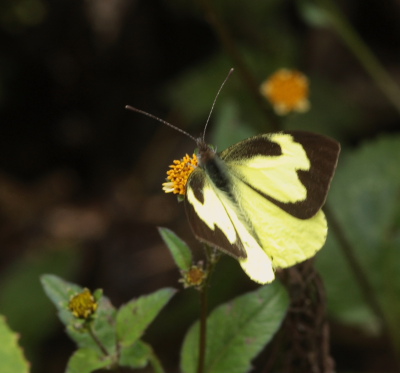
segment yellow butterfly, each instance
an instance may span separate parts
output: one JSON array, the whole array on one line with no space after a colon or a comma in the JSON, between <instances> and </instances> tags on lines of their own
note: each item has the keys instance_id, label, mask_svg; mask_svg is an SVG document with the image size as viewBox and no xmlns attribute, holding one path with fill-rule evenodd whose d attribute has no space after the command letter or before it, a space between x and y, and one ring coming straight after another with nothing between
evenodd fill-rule
<instances>
[{"instance_id":1,"label":"yellow butterfly","mask_svg":"<svg viewBox=\"0 0 400 373\"><path fill-rule=\"evenodd\" d=\"M259 135L240 142L217 154L204 140L204 132L202 138L196 139L184 131L150 114L130 106L125 108L144 114L178 130L196 141L198 148L198 166L191 173L187 181L185 197L185 209L191 227L195 235L199 240L218 248L237 259L244 270L253 281L263 284L273 281L275 268L286 268L312 257L324 245L327 235L327 222L321 209L324 203L335 171L340 150L340 144L331 138L312 133L299 131L288 131Z\"/></svg>"},{"instance_id":2,"label":"yellow butterfly","mask_svg":"<svg viewBox=\"0 0 400 373\"><path fill-rule=\"evenodd\" d=\"M255 136L231 146L219 155L202 140L198 140L198 152L199 165L190 175L186 187L185 210L192 229L198 239L218 248L237 259L244 270L252 280L262 284L270 282L274 279L274 268L285 268L312 257L324 245L327 234L327 223L322 209L335 170L340 149L339 143L325 136L301 131L288 131Z\"/></svg>"}]
</instances>

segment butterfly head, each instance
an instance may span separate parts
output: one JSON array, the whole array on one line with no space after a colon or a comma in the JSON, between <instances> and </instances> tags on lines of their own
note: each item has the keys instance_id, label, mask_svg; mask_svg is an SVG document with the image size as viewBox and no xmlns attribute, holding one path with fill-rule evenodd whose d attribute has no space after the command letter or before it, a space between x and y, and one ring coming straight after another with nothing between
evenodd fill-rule
<instances>
[{"instance_id":1,"label":"butterfly head","mask_svg":"<svg viewBox=\"0 0 400 373\"><path fill-rule=\"evenodd\" d=\"M197 148L197 152L198 162L200 167L204 167L205 165L206 164L216 156L216 150L211 146L206 143L203 138L200 138L196 139Z\"/></svg>"}]
</instances>

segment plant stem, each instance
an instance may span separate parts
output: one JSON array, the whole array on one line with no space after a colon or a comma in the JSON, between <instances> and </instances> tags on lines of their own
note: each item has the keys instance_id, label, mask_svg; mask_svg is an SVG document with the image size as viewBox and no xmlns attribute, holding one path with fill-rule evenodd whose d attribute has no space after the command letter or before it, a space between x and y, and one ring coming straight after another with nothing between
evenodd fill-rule
<instances>
[{"instance_id":1,"label":"plant stem","mask_svg":"<svg viewBox=\"0 0 400 373\"><path fill-rule=\"evenodd\" d=\"M95 342L99 347L102 352L105 356L109 356L109 354L107 350L102 343L98 338L94 332L91 325L89 323L88 328L88 330L90 335Z\"/></svg>"},{"instance_id":2,"label":"plant stem","mask_svg":"<svg viewBox=\"0 0 400 373\"><path fill-rule=\"evenodd\" d=\"M333 27L342 38L349 48L358 59L364 68L370 75L375 82L375 83L386 96L400 114L400 88L388 73L366 44L359 36L348 21L342 16L340 11L333 1L329 0L317 0L322 8L326 10L327 15Z\"/></svg>"},{"instance_id":3,"label":"plant stem","mask_svg":"<svg viewBox=\"0 0 400 373\"><path fill-rule=\"evenodd\" d=\"M199 356L197 373L204 373L205 361L206 346L207 338L207 315L208 311L207 292L207 286L203 286L200 292L200 300L201 306L200 323L199 346Z\"/></svg>"},{"instance_id":4,"label":"plant stem","mask_svg":"<svg viewBox=\"0 0 400 373\"><path fill-rule=\"evenodd\" d=\"M219 255L216 256L213 249L207 245L205 245L205 250L207 262L207 277L203 285L199 290L200 294L200 320L199 343L199 356L197 373L204 373L206 353L207 337L207 327L208 305L208 289L211 275L220 257Z\"/></svg>"},{"instance_id":5,"label":"plant stem","mask_svg":"<svg viewBox=\"0 0 400 373\"><path fill-rule=\"evenodd\" d=\"M343 231L340 224L333 213L328 204L326 204L324 210L329 222L330 228L334 231L335 236L339 243L339 246L355 277L362 294L363 298L377 318L380 320L381 324L383 337L385 338L392 351L393 357L397 356L391 336L390 327L383 310L378 300L375 295L375 292L367 277L354 252L354 250L351 244L348 240Z\"/></svg>"},{"instance_id":6,"label":"plant stem","mask_svg":"<svg viewBox=\"0 0 400 373\"><path fill-rule=\"evenodd\" d=\"M165 371L160 361L153 351L152 352L149 358L149 361L153 368L154 372L159 373L164 373Z\"/></svg>"}]
</instances>

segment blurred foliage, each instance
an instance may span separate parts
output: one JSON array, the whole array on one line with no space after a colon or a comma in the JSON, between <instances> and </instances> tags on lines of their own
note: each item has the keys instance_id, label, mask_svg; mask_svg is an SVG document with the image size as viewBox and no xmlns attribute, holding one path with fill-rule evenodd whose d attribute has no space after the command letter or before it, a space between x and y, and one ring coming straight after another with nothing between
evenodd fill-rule
<instances>
[{"instance_id":1,"label":"blurred foliage","mask_svg":"<svg viewBox=\"0 0 400 373\"><path fill-rule=\"evenodd\" d=\"M5 316L0 315L0 353L1 369L5 372L25 373L29 371L29 365L25 359L21 350L17 342L18 338L17 334L12 332L8 326L4 317Z\"/></svg>"},{"instance_id":2,"label":"blurred foliage","mask_svg":"<svg viewBox=\"0 0 400 373\"><path fill-rule=\"evenodd\" d=\"M336 230L331 229L325 249L318 256L318 266L327 287L329 308L332 316L340 321L357 326L369 333L379 334L386 327L400 353L399 329L400 301L399 295L400 291L400 187L399 161L400 157L400 136L389 137L383 136L360 146L357 150L349 152L342 157L341 165L336 174L329 197L328 205L341 228L341 232L349 243L350 247L341 247L341 243L338 239ZM359 274L349 262L349 255L353 255L368 285L360 282ZM376 304L383 314L377 314L371 304Z\"/></svg>"},{"instance_id":3,"label":"blurred foliage","mask_svg":"<svg viewBox=\"0 0 400 373\"><path fill-rule=\"evenodd\" d=\"M355 57L350 47L344 45L329 22L329 16L317 1L257 1L253 2L160 0L152 2L123 0L82 2L34 0L5 0L0 3L0 224L1 263L0 308L12 330L22 335L19 341L35 372L58 372L63 370L72 347L64 342L52 308L40 288L39 275L51 272L68 279L83 279L91 286L105 288L116 306L131 298L177 282L177 269L158 236L156 226L171 226L192 248L193 240L183 215L183 208L160 190L169 163L195 148L193 143L156 122L122 110L127 103L164 118L197 137L203 129L217 91L230 68L236 68L217 100L205 138L220 150L244 138L276 128L310 130L332 136L340 141L343 149L327 206L337 224L331 222L327 246L318 254L317 265L326 285L337 371L398 371L387 337L399 352L399 261L399 115ZM350 24L383 63L395 81L399 75L398 52L400 29L398 4L356 1L339 3ZM311 84L311 111L276 119L255 98L257 88L272 72L281 67L296 68L307 74ZM181 346L185 331L198 317L197 293L190 289L177 295L148 329L147 337L172 371L176 371L179 359L176 346ZM210 294L210 309L252 288L231 258L222 258L215 271ZM355 329L361 336L349 345L344 342ZM352 262L342 241L343 236L351 248ZM147 344L133 347L145 355ZM79 367L79 353L74 358Z\"/></svg>"},{"instance_id":4,"label":"blurred foliage","mask_svg":"<svg viewBox=\"0 0 400 373\"><path fill-rule=\"evenodd\" d=\"M76 270L78 259L76 248L72 247L63 247L56 251L48 249L43 251L33 252L25 256L8 268L6 272L2 273L2 281L0 287L0 308L6 317L11 327L19 332L21 336L21 343L24 347L28 360L35 364L41 350L40 346L57 327L57 321L53 309L46 298L40 285L39 277L45 272L51 270L55 273L65 276L71 276ZM32 310L36 311L32 316Z\"/></svg>"}]
</instances>

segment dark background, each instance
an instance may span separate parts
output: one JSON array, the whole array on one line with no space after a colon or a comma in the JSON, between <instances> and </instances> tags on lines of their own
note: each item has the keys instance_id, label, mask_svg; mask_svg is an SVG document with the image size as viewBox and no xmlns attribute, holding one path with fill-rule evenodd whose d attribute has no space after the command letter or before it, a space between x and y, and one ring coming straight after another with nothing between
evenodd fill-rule
<instances>
[{"instance_id":1,"label":"dark background","mask_svg":"<svg viewBox=\"0 0 400 373\"><path fill-rule=\"evenodd\" d=\"M124 105L130 104L167 120L195 135L200 132L208 112L202 114L203 119L190 123L185 116L185 106L169 94L180 89L182 76L207 64L212 68L215 55L224 57L210 78L214 83L205 99L210 105L229 68L236 65L198 3L166 1L94 0L89 1L1 0L0 7L0 264L3 294L1 303L13 329L22 334L22 343L33 365L34 372L61 372L74 346L64 334L49 302L36 300L42 295L37 273L57 273L69 280L91 288L101 287L116 306L132 298L166 286L178 286L179 274L157 231L156 226L169 226L196 247L183 214L183 207L173 196L162 194L161 187L168 165L194 147L189 139L149 118L125 110ZM293 1L281 1L265 18L265 23L282 26L275 41L273 32L266 38L275 54L265 65L264 78L258 70L259 83L280 66L278 41L285 40L284 31L294 46L292 65L329 83L326 90L338 90L352 115L325 131L336 136L345 146L354 147L365 138L373 138L380 133L399 131L399 116L337 34L326 27L318 28L306 22ZM339 4L346 17L394 78L399 81L400 2L393 1L383 2L352 1ZM167 313L167 320L150 330L148 337L168 366L174 367L178 360L180 343L184 332L196 316L194 291L185 297L180 295ZM260 48L256 29L251 30L252 19L230 8L229 2L220 2L217 9L236 43L255 49ZM365 361L347 346L338 346L337 351L338 370L351 368L363 370ZM220 275L225 293L214 297L220 302L252 286L241 274L234 272L239 281L230 286L226 276ZM195 105L200 91L185 97L188 105ZM36 329L28 324L37 313L41 316ZM229 259L220 268L237 271ZM362 352L375 349L373 339L368 345ZM243 98L250 96L243 88ZM20 287L12 288L20 280Z\"/></svg>"}]
</instances>

